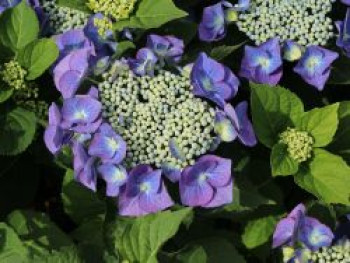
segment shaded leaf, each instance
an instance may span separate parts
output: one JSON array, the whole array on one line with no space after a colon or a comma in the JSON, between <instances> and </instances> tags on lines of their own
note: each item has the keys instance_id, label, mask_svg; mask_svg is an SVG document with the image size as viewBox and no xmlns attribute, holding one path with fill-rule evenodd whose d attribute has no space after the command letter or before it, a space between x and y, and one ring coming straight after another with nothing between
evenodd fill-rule
<instances>
[{"instance_id":1,"label":"shaded leaf","mask_svg":"<svg viewBox=\"0 0 350 263\"><path fill-rule=\"evenodd\" d=\"M270 159L271 167L273 176L286 176L295 174L298 171L299 165L293 158L291 158L287 150L287 145L279 143L273 146Z\"/></svg>"}]
</instances>

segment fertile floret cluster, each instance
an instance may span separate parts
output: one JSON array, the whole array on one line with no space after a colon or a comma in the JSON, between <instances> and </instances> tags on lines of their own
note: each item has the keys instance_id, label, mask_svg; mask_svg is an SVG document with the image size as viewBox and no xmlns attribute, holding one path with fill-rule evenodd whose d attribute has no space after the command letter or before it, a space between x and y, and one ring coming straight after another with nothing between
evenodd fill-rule
<instances>
[{"instance_id":1,"label":"fertile floret cluster","mask_svg":"<svg viewBox=\"0 0 350 263\"><path fill-rule=\"evenodd\" d=\"M166 164L179 169L193 164L197 157L209 151L214 140L213 134L215 111L207 102L193 96L191 83L188 77L175 74L160 69L154 77L146 76L138 77L126 66L122 71L119 66L119 73L115 75L115 69L103 75L104 80L99 86L100 95L103 106L103 114L115 130L126 140L128 147L126 165L133 167L140 163L151 164L160 167Z\"/></svg>"},{"instance_id":2,"label":"fertile floret cluster","mask_svg":"<svg viewBox=\"0 0 350 263\"><path fill-rule=\"evenodd\" d=\"M287 130L280 134L280 143L286 144L287 146L287 150L290 156L291 157L296 161L300 163L305 161L311 157L313 142L314 144L314 139L306 132L302 131L298 131L297 129L292 128L288 128Z\"/></svg>"},{"instance_id":3,"label":"fertile floret cluster","mask_svg":"<svg viewBox=\"0 0 350 263\"><path fill-rule=\"evenodd\" d=\"M56 0L44 0L42 5L44 12L48 15L49 25L53 32L57 34L66 32L72 29L79 29L84 27L88 20L88 14L84 13L84 12L66 7L62 7L57 5Z\"/></svg>"},{"instance_id":4,"label":"fertile floret cluster","mask_svg":"<svg viewBox=\"0 0 350 263\"><path fill-rule=\"evenodd\" d=\"M311 253L310 258L314 263L336 263L334 262L341 263L350 263L350 241L348 240L342 240L342 241L335 245L330 247L324 247L319 250L319 251Z\"/></svg>"},{"instance_id":5,"label":"fertile floret cluster","mask_svg":"<svg viewBox=\"0 0 350 263\"><path fill-rule=\"evenodd\" d=\"M133 10L137 0L89 0L87 4L88 7L95 13L101 13L105 16L112 18L115 20L118 20L128 18L130 14Z\"/></svg>"},{"instance_id":6,"label":"fertile floret cluster","mask_svg":"<svg viewBox=\"0 0 350 263\"><path fill-rule=\"evenodd\" d=\"M28 88L27 89L21 90L15 93L13 98L16 104L30 111L34 112L38 119L46 119L48 114L48 105L46 102L39 99L39 88L33 83L29 83L27 84Z\"/></svg>"},{"instance_id":7,"label":"fertile floret cluster","mask_svg":"<svg viewBox=\"0 0 350 263\"><path fill-rule=\"evenodd\" d=\"M5 63L4 63L2 67L0 69L0 75L1 79L9 86L7 87L17 90L25 89L27 86L25 80L26 74L27 76L27 71L21 67L21 66L17 61L13 60L9 61L11 62Z\"/></svg>"},{"instance_id":8,"label":"fertile floret cluster","mask_svg":"<svg viewBox=\"0 0 350 263\"><path fill-rule=\"evenodd\" d=\"M249 38L253 40L258 45L268 40L268 39L278 37L281 41L290 40L294 40L303 46L314 45L326 45L327 41L333 36L333 29L332 20L326 15L332 10L332 4L336 0L257 0L252 2L248 12L239 14L239 20L237 23L239 29L247 34Z\"/></svg>"}]
</instances>

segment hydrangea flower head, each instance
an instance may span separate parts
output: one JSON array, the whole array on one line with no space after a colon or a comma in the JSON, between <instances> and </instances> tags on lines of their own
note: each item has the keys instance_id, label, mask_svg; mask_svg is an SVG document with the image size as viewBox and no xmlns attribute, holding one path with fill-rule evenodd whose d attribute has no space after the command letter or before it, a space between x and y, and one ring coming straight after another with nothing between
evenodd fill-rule
<instances>
[{"instance_id":1,"label":"hydrangea flower head","mask_svg":"<svg viewBox=\"0 0 350 263\"><path fill-rule=\"evenodd\" d=\"M258 83L264 84L275 85L279 82L282 76L282 63L281 52L279 43L278 39L274 38L264 43L257 47L247 46L245 48L245 53L243 58L240 72L240 76L244 77L251 81Z\"/></svg>"},{"instance_id":2,"label":"hydrangea flower head","mask_svg":"<svg viewBox=\"0 0 350 263\"><path fill-rule=\"evenodd\" d=\"M171 64L179 62L183 54L184 50L184 42L181 40L175 37L171 36L162 36L156 35L152 34L154 35L149 35L147 39L147 47L152 50L159 60L164 61L166 61Z\"/></svg>"},{"instance_id":3,"label":"hydrangea flower head","mask_svg":"<svg viewBox=\"0 0 350 263\"><path fill-rule=\"evenodd\" d=\"M138 0L127 0L129 1L121 0L88 0L87 6L95 13L101 13L105 16L109 17L117 21L118 20L124 19L128 18L131 13L132 12L137 1Z\"/></svg>"},{"instance_id":4,"label":"hydrangea flower head","mask_svg":"<svg viewBox=\"0 0 350 263\"><path fill-rule=\"evenodd\" d=\"M191 76L191 80L194 87L193 93L197 96L206 98L212 101L222 108L224 107L225 101L230 99L234 97L238 91L239 81L230 69L210 58L204 53L201 53L194 64L192 69Z\"/></svg>"},{"instance_id":5,"label":"hydrangea flower head","mask_svg":"<svg viewBox=\"0 0 350 263\"><path fill-rule=\"evenodd\" d=\"M105 123L100 126L98 132L94 134L94 136L90 144L88 151L89 155L99 157L102 161L104 163L120 164L125 157L126 153L126 144L122 137L115 133L114 129L110 125Z\"/></svg>"},{"instance_id":6,"label":"hydrangea flower head","mask_svg":"<svg viewBox=\"0 0 350 263\"><path fill-rule=\"evenodd\" d=\"M226 159L211 155L205 155L198 159L198 161L192 166L185 168L181 175L180 182L180 195L183 204L190 206L197 206L209 208L212 207L217 207L232 202L232 193L233 181L231 175L231 160Z\"/></svg>"},{"instance_id":7,"label":"hydrangea flower head","mask_svg":"<svg viewBox=\"0 0 350 263\"><path fill-rule=\"evenodd\" d=\"M336 22L336 26L338 30L339 35L336 42L337 46L341 48L345 53L346 56L350 57L350 8L348 8L346 14L344 21L338 21Z\"/></svg>"},{"instance_id":8,"label":"hydrangea flower head","mask_svg":"<svg viewBox=\"0 0 350 263\"><path fill-rule=\"evenodd\" d=\"M119 212L121 215L132 216L139 216L163 210L173 205L173 203L166 189L161 177L161 170L153 170L149 165L139 165L130 171L126 185L121 190L119 198Z\"/></svg>"},{"instance_id":9,"label":"hydrangea flower head","mask_svg":"<svg viewBox=\"0 0 350 263\"><path fill-rule=\"evenodd\" d=\"M294 71L300 75L306 82L313 86L317 88L317 90L322 91L330 75L330 71L331 71L330 67L333 61L338 58L338 53L323 48L318 46L309 46L306 50L304 54L294 69Z\"/></svg>"},{"instance_id":10,"label":"hydrangea flower head","mask_svg":"<svg viewBox=\"0 0 350 263\"><path fill-rule=\"evenodd\" d=\"M223 111L216 111L215 129L221 140L226 142L230 142L238 138L244 145L249 146L255 146L257 142L251 121L249 119L247 114L248 106L246 101L239 103L234 109L230 104L226 104Z\"/></svg>"}]
</instances>

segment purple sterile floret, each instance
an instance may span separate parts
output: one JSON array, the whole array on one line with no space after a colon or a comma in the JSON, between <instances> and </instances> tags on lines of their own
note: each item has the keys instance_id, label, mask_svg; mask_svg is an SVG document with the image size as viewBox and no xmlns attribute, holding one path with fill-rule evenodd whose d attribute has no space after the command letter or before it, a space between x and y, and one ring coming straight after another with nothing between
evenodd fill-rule
<instances>
[{"instance_id":1,"label":"purple sterile floret","mask_svg":"<svg viewBox=\"0 0 350 263\"><path fill-rule=\"evenodd\" d=\"M109 124L105 123L100 126L99 130L95 133L93 138L90 144L88 152L89 152L89 155L101 158L102 163L120 164L125 157L126 153L126 143L121 136L117 134Z\"/></svg>"},{"instance_id":2,"label":"purple sterile floret","mask_svg":"<svg viewBox=\"0 0 350 263\"><path fill-rule=\"evenodd\" d=\"M245 100L233 108L230 104L226 104L223 111L222 110L216 111L215 124L215 129L219 136L221 141L230 142L234 141L237 138L245 145L250 147L255 146L257 142L255 134L253 128L252 124L248 117L248 104Z\"/></svg>"},{"instance_id":3,"label":"purple sterile floret","mask_svg":"<svg viewBox=\"0 0 350 263\"><path fill-rule=\"evenodd\" d=\"M83 144L76 141L74 141L72 147L74 158L73 162L75 179L86 187L92 190L92 191L96 191L97 179L97 174L95 164L96 160L94 157L90 157L87 152Z\"/></svg>"},{"instance_id":4,"label":"purple sterile floret","mask_svg":"<svg viewBox=\"0 0 350 263\"><path fill-rule=\"evenodd\" d=\"M98 129L102 122L101 113L102 106L100 102L95 98L90 95L77 95L73 97L65 100L64 99L62 110L62 120L61 127L79 133L94 133Z\"/></svg>"},{"instance_id":5,"label":"purple sterile floret","mask_svg":"<svg viewBox=\"0 0 350 263\"><path fill-rule=\"evenodd\" d=\"M223 108L225 104L225 100L229 100L235 96L238 90L239 82L238 78L235 76L229 68L223 65L208 57L205 53L201 53L194 64L192 69L191 76L191 82L194 88L193 93L197 96L206 98L212 101L222 108Z\"/></svg>"},{"instance_id":6,"label":"purple sterile floret","mask_svg":"<svg viewBox=\"0 0 350 263\"><path fill-rule=\"evenodd\" d=\"M73 51L86 48L91 48L92 51L94 47L92 43L85 35L83 30L79 29L74 29L66 32L62 34L54 36L55 41L60 53L58 60L58 63L63 58Z\"/></svg>"},{"instance_id":7,"label":"purple sterile floret","mask_svg":"<svg viewBox=\"0 0 350 263\"><path fill-rule=\"evenodd\" d=\"M273 242L272 247L274 248L279 247L283 245L293 245L296 241L298 238L298 231L301 221L305 215L306 210L304 205L300 204L294 208L288 216L280 221L277 225L275 231L273 235Z\"/></svg>"},{"instance_id":8,"label":"purple sterile floret","mask_svg":"<svg viewBox=\"0 0 350 263\"><path fill-rule=\"evenodd\" d=\"M350 8L347 8L346 16L344 20L345 21L339 21L335 22L339 35L338 34L337 43L336 41L337 46L341 48L344 52L346 56L350 57Z\"/></svg>"},{"instance_id":9,"label":"purple sterile floret","mask_svg":"<svg viewBox=\"0 0 350 263\"><path fill-rule=\"evenodd\" d=\"M132 71L137 75L141 76L148 75L153 76L154 74L154 68L158 60L156 56L151 49L147 48L143 48L139 50L138 51L135 59L129 59L128 62L130 63L128 63Z\"/></svg>"},{"instance_id":10,"label":"purple sterile floret","mask_svg":"<svg viewBox=\"0 0 350 263\"><path fill-rule=\"evenodd\" d=\"M282 76L282 64L281 51L279 41L277 38L273 38L264 43L257 47L247 46L245 47L245 51L241 66L240 76L247 78L247 79L256 83L275 85L279 82Z\"/></svg>"},{"instance_id":11,"label":"purple sterile floret","mask_svg":"<svg viewBox=\"0 0 350 263\"><path fill-rule=\"evenodd\" d=\"M157 212L166 209L174 204L168 193L161 177L161 170L154 170L148 165L139 165L130 171L126 185L122 187L119 197L119 214L127 216L139 216Z\"/></svg>"},{"instance_id":12,"label":"purple sterile floret","mask_svg":"<svg viewBox=\"0 0 350 263\"><path fill-rule=\"evenodd\" d=\"M346 5L349 5L350 7L350 0L342 0L340 1Z\"/></svg>"},{"instance_id":13,"label":"purple sterile floret","mask_svg":"<svg viewBox=\"0 0 350 263\"><path fill-rule=\"evenodd\" d=\"M147 48L151 49L161 62L162 63L166 62L170 64L177 63L180 61L182 56L184 52L184 42L181 40L173 36L161 36L152 34L148 36L147 41Z\"/></svg>"},{"instance_id":14,"label":"purple sterile floret","mask_svg":"<svg viewBox=\"0 0 350 263\"><path fill-rule=\"evenodd\" d=\"M199 25L199 36L202 41L211 42L220 40L224 38L226 34L226 29L225 16L224 7L222 3L223 2L220 2L216 4L215 5L204 8L202 20Z\"/></svg>"},{"instance_id":15,"label":"purple sterile floret","mask_svg":"<svg viewBox=\"0 0 350 263\"><path fill-rule=\"evenodd\" d=\"M293 246L297 242L301 242L309 249L315 251L322 247L331 245L334 236L331 230L325 225L321 223L316 219L311 217L306 216L305 206L303 204L299 204L287 217L283 219L278 223L273 236L273 248L274 248L286 245L289 246Z\"/></svg>"},{"instance_id":16,"label":"purple sterile floret","mask_svg":"<svg viewBox=\"0 0 350 263\"><path fill-rule=\"evenodd\" d=\"M309 84L317 88L317 90L322 91L330 75L331 67L332 62L337 59L339 55L335 52L326 49L318 46L308 46L304 54L295 67L294 70L297 73Z\"/></svg>"},{"instance_id":17,"label":"purple sterile floret","mask_svg":"<svg viewBox=\"0 0 350 263\"><path fill-rule=\"evenodd\" d=\"M103 164L98 167L97 169L101 176L103 178L106 183L106 192L107 196L111 197L115 197L119 195L120 189L120 187L124 185L126 183L127 179L127 172L124 167L108 163L107 164Z\"/></svg>"},{"instance_id":18,"label":"purple sterile floret","mask_svg":"<svg viewBox=\"0 0 350 263\"><path fill-rule=\"evenodd\" d=\"M84 77L87 73L89 68L89 60L94 51L89 47L73 51L61 60L56 66L53 71L54 75L54 80L56 87L61 93L64 98L69 98L75 95Z\"/></svg>"},{"instance_id":19,"label":"purple sterile floret","mask_svg":"<svg viewBox=\"0 0 350 263\"><path fill-rule=\"evenodd\" d=\"M189 206L197 206L209 208L212 207L217 207L226 204L231 203L233 196L232 197L233 180L231 176L231 160L222 158L212 155L205 155L198 159L198 160L195 164L184 169L181 175L180 182L180 193L182 204Z\"/></svg>"}]
</instances>

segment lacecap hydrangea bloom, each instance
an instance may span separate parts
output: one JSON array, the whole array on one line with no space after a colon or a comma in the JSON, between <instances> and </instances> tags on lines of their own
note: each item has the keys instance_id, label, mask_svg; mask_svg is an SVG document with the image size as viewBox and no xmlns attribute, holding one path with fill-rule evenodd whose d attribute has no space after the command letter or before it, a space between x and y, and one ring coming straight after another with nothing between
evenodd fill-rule
<instances>
[{"instance_id":1,"label":"lacecap hydrangea bloom","mask_svg":"<svg viewBox=\"0 0 350 263\"><path fill-rule=\"evenodd\" d=\"M138 51L135 58L115 60L101 75L97 89L91 88L88 94L80 95L80 85L87 73L86 68L91 57L97 55L92 52L86 52L86 47L81 43L81 48L70 53L57 64L54 70L55 82L64 99L62 107L53 104L50 109L49 125L45 134L45 141L51 153L58 154L65 145L73 149L75 178L84 185L94 191L98 189L98 178L102 178L106 183L106 192L108 196L118 197L118 206L120 215L137 216L156 212L172 206L174 202L167 191L166 184L179 182L182 203L188 206L217 207L231 202L233 182L231 160L215 156L212 151L221 142L239 140L247 146L254 146L256 142L255 134L247 114L247 102L241 103L235 109L227 102L237 94L239 84L238 80L231 70L202 53L192 66L184 69L177 65L181 58L184 50L183 41L172 36L150 35L146 46Z\"/></svg>"}]
</instances>

